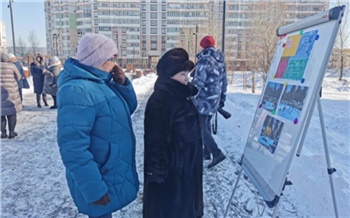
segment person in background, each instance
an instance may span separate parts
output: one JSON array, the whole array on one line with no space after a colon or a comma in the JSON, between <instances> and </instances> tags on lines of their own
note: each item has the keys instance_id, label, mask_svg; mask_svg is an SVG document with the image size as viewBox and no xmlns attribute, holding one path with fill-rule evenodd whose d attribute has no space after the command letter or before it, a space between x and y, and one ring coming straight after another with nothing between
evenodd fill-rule
<instances>
[{"instance_id":1,"label":"person in background","mask_svg":"<svg viewBox=\"0 0 350 218\"><path fill-rule=\"evenodd\" d=\"M31 71L32 78L33 76L34 93L36 93L36 97L37 105L38 108L41 108L41 99L40 101L41 94L45 106L48 106L46 94L42 93L44 84L44 74L43 70L45 69L45 66L43 58L39 53L35 58L35 60L31 63L30 67Z\"/></svg>"},{"instance_id":2,"label":"person in background","mask_svg":"<svg viewBox=\"0 0 350 218\"><path fill-rule=\"evenodd\" d=\"M126 77L124 72L115 62L118 53L115 42L104 35L90 33L83 36L79 42L76 59L70 58L65 61L64 68L59 75L57 84L59 88L57 94L57 139L62 160L66 170L67 182L74 202L80 212L86 214L91 218L111 218L113 212L125 207L136 198L139 187L139 182L136 170L135 155L135 149L136 143L131 120L131 115L137 107L137 98L130 80Z\"/></svg>"},{"instance_id":3,"label":"person in background","mask_svg":"<svg viewBox=\"0 0 350 218\"><path fill-rule=\"evenodd\" d=\"M18 84L17 81L20 80L21 76L16 66L11 62L9 57L5 53L1 52L1 69L0 73L1 79L0 77L1 91L1 138L13 138L18 135L15 131L16 124L17 120L17 114L22 110L22 106L18 88ZM8 122L9 135L7 135L6 128Z\"/></svg>"},{"instance_id":4,"label":"person in background","mask_svg":"<svg viewBox=\"0 0 350 218\"><path fill-rule=\"evenodd\" d=\"M227 82L225 61L223 53L219 50L215 48L215 39L211 36L206 36L200 41L200 45L203 49L197 56L198 62L197 60L193 81L192 79L192 84L196 86L200 92L195 96L194 101L200 114L201 114L204 145L204 159L210 160L212 155L214 160L206 167L209 169L215 166L226 158L222 151L218 147L212 135L211 128L211 121L212 117L217 111L219 107L222 108L226 99Z\"/></svg>"},{"instance_id":5,"label":"person in background","mask_svg":"<svg viewBox=\"0 0 350 218\"><path fill-rule=\"evenodd\" d=\"M154 90L147 103L145 111L144 130L144 178L143 213L143 218L198 218L203 216L203 200L202 185L203 163L203 144L201 135L200 116L190 97L196 94L197 90L189 81L188 74L194 67L194 63L190 60L187 52L181 48L174 48L164 54L156 66L158 77L155 83Z\"/></svg>"},{"instance_id":6,"label":"person in background","mask_svg":"<svg viewBox=\"0 0 350 218\"><path fill-rule=\"evenodd\" d=\"M44 69L43 71L44 75L44 82L43 93L45 94L49 94L52 96L54 103L55 104L49 108L52 109L56 109L57 107L56 94L58 89L57 84L57 78L62 68L62 65L58 57L56 56L49 58L48 65L48 70Z\"/></svg>"},{"instance_id":7,"label":"person in background","mask_svg":"<svg viewBox=\"0 0 350 218\"><path fill-rule=\"evenodd\" d=\"M20 80L18 80L18 83L19 93L21 101L23 101L22 90L23 86L24 87L23 81L24 77L25 79L24 72L23 68L21 64L17 59L15 55L11 53L9 53L8 56L10 58L11 62L15 64L18 70L19 71L21 76Z\"/></svg>"}]
</instances>

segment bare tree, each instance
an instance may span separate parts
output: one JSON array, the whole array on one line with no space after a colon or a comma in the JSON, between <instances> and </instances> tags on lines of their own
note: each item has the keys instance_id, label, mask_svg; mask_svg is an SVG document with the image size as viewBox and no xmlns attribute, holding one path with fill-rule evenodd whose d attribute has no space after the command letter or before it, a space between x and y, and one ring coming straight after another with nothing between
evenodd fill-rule
<instances>
[{"instance_id":1,"label":"bare tree","mask_svg":"<svg viewBox=\"0 0 350 218\"><path fill-rule=\"evenodd\" d=\"M276 29L281 26L285 24L285 20L287 13L287 5L281 0L269 0L265 1L258 1L256 4L252 5L252 16L250 22L251 29L246 30L250 32L245 34L250 35L251 39L250 45L251 49L247 49L246 56L247 54L247 58L251 60L249 66L252 72L252 92L255 93L255 73L259 72L262 73L263 82L265 82L270 65L275 51L275 47L278 41L278 37L275 36Z\"/></svg>"},{"instance_id":2,"label":"bare tree","mask_svg":"<svg viewBox=\"0 0 350 218\"><path fill-rule=\"evenodd\" d=\"M26 55L27 49L27 45L25 40L20 36L17 37L17 41L16 43L19 50L18 51L18 52L20 56L20 57L24 57Z\"/></svg>"},{"instance_id":3,"label":"bare tree","mask_svg":"<svg viewBox=\"0 0 350 218\"><path fill-rule=\"evenodd\" d=\"M339 0L337 2L337 6L346 5L345 10L341 25L340 25L338 34L332 55L333 63L336 67L340 69L339 80L340 81L342 80L344 67L344 63L346 63L346 58L348 58L345 54L345 50L350 44L350 29L349 25L350 23L350 5L349 1Z\"/></svg>"},{"instance_id":4,"label":"bare tree","mask_svg":"<svg viewBox=\"0 0 350 218\"><path fill-rule=\"evenodd\" d=\"M33 54L36 55L39 48L38 49L39 45L39 40L35 30L31 30L29 34L27 39L29 43L29 45L31 49Z\"/></svg>"}]
</instances>

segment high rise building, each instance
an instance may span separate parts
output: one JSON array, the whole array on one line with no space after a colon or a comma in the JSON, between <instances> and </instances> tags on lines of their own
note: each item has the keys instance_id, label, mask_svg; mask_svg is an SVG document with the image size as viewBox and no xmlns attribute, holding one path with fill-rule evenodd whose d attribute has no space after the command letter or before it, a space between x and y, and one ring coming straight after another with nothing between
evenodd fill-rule
<instances>
[{"instance_id":1,"label":"high rise building","mask_svg":"<svg viewBox=\"0 0 350 218\"><path fill-rule=\"evenodd\" d=\"M159 57L171 48L181 46L188 50L191 60L195 60L195 54L199 52L199 40L206 35L213 35L217 42L217 47L221 49L222 35L223 1L213 0L45 0L45 4L48 52L52 55L56 54L61 57L74 56L80 38L87 33L102 33L110 37L116 42L119 53L120 62L124 67L126 63L131 62L145 66L154 57ZM226 0L225 50L226 60L233 60L235 66L247 61L245 53L249 31L252 27L252 18L263 11L257 5L265 1L255 0ZM285 24L328 9L328 0L276 0L286 5ZM271 37L274 37L275 32L271 32Z\"/></svg>"},{"instance_id":2,"label":"high rise building","mask_svg":"<svg viewBox=\"0 0 350 218\"><path fill-rule=\"evenodd\" d=\"M1 51L5 53L7 53L7 49L6 34L6 26L4 22L2 21L0 21L1 28L0 29L0 41Z\"/></svg>"}]
</instances>

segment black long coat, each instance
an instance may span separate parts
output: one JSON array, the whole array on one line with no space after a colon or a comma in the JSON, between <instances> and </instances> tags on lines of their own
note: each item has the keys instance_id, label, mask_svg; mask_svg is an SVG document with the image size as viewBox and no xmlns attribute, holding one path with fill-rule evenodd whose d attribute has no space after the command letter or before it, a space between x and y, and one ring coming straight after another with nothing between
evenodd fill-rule
<instances>
[{"instance_id":1,"label":"black long coat","mask_svg":"<svg viewBox=\"0 0 350 218\"><path fill-rule=\"evenodd\" d=\"M34 93L41 94L43 90L44 82L44 77L43 70L45 66L43 65L38 64L40 63L32 62L30 66L31 74L33 78Z\"/></svg>"},{"instance_id":2,"label":"black long coat","mask_svg":"<svg viewBox=\"0 0 350 218\"><path fill-rule=\"evenodd\" d=\"M203 156L202 141L199 117L197 110L189 98L192 95L197 91L195 87L190 84L184 85L174 80L158 78L155 84L155 89L148 101L146 108L144 126L145 130L144 141L144 181L143 214L143 218L195 218L203 216L203 195L202 190Z\"/></svg>"}]
</instances>

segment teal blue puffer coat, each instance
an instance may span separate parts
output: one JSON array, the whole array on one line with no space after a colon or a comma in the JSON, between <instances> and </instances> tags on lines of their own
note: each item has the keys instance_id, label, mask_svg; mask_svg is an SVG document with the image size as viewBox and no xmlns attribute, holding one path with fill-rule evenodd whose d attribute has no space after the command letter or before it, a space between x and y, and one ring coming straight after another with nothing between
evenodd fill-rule
<instances>
[{"instance_id":1,"label":"teal blue puffer coat","mask_svg":"<svg viewBox=\"0 0 350 218\"><path fill-rule=\"evenodd\" d=\"M69 59L65 62L64 69L58 77L59 90L57 94L58 108L57 122L58 128L57 138L61 156L66 169L67 182L73 199L80 212L92 216L99 216L116 211L127 205L135 199L139 188L139 183L135 163L135 138L130 117L137 105L137 99L131 83L128 79L124 86L111 81L111 74L101 70L81 64L76 60ZM98 206L91 203L103 197L108 192L111 202L105 206Z\"/></svg>"}]
</instances>

